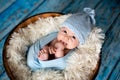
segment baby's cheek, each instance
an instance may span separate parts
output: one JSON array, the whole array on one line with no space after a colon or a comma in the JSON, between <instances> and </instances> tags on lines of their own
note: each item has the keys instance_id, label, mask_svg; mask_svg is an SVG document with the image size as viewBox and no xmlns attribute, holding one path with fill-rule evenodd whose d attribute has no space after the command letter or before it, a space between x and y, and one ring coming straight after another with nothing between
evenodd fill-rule
<instances>
[{"instance_id":1,"label":"baby's cheek","mask_svg":"<svg viewBox=\"0 0 120 80\"><path fill-rule=\"evenodd\" d=\"M57 38L59 41L61 38L61 36L58 35Z\"/></svg>"},{"instance_id":2,"label":"baby's cheek","mask_svg":"<svg viewBox=\"0 0 120 80\"><path fill-rule=\"evenodd\" d=\"M79 41L78 40L74 40L72 43L72 46L73 44L76 48L79 44Z\"/></svg>"},{"instance_id":3,"label":"baby's cheek","mask_svg":"<svg viewBox=\"0 0 120 80\"><path fill-rule=\"evenodd\" d=\"M70 42L66 47L69 49L73 49L73 46Z\"/></svg>"},{"instance_id":4,"label":"baby's cheek","mask_svg":"<svg viewBox=\"0 0 120 80\"><path fill-rule=\"evenodd\" d=\"M72 49L78 46L78 44L73 42L70 44L69 45L71 49Z\"/></svg>"}]
</instances>

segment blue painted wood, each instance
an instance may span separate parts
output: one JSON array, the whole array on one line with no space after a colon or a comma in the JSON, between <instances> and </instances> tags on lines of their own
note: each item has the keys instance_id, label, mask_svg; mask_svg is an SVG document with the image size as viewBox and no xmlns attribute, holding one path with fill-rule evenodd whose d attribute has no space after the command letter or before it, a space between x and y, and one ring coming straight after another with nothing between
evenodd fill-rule
<instances>
[{"instance_id":1,"label":"blue painted wood","mask_svg":"<svg viewBox=\"0 0 120 80\"><path fill-rule=\"evenodd\" d=\"M0 14L2 12L15 2L17 0L0 0Z\"/></svg>"},{"instance_id":2,"label":"blue painted wood","mask_svg":"<svg viewBox=\"0 0 120 80\"><path fill-rule=\"evenodd\" d=\"M120 57L120 55L118 55L118 52L120 52L120 46L115 46L118 45L120 45L120 44L117 44L120 43L120 41L117 43L115 44L117 45L113 46L114 48L112 49L114 50L110 50L109 53L109 54L105 61L103 62L101 66L102 66L101 69L101 71L98 75L99 79L98 77L98 80L105 80L109 79L110 74L112 73L112 69L114 69L116 64ZM112 51L115 50L116 50L116 51ZM114 52L114 56L113 53L113 52ZM101 73L102 73L102 74L101 75Z\"/></svg>"},{"instance_id":3,"label":"blue painted wood","mask_svg":"<svg viewBox=\"0 0 120 80\"><path fill-rule=\"evenodd\" d=\"M120 80L120 53L119 55L120 49L120 27L120 1L118 0L79 0L17 0L8 7L4 7L2 6L4 9L0 15L0 80L6 79L4 80L9 80L4 69L2 59L2 51L4 43L5 40L10 31L20 22L24 19L35 14L41 13L44 12L58 12L69 13L73 13L81 11L83 7L90 7L95 9L96 13L96 19L97 25L101 27L106 33L106 39L102 49L101 60L101 64L99 72L96 78L96 80ZM1 0L5 3L4 1L7 1L5 0ZM6 3L8 5L9 2ZM1 3L0 5L1 6ZM1 7L0 8L1 10Z\"/></svg>"},{"instance_id":4,"label":"blue painted wood","mask_svg":"<svg viewBox=\"0 0 120 80\"><path fill-rule=\"evenodd\" d=\"M2 53L3 45L5 40L4 37L18 24L21 20L25 18L25 16L26 16L32 11L41 3L42 3L43 0L39 1L40 0L33 1L35 0L27 1L29 0L24 1L26 0L23 1L19 0L19 1L17 0L14 4L10 6L7 10L0 14L0 20L3 20L1 21L0 22L0 80L4 80L2 79L7 80L9 80L8 76L7 76L5 71L3 67L2 57ZM6 14L10 13L9 14L9 15Z\"/></svg>"},{"instance_id":5,"label":"blue painted wood","mask_svg":"<svg viewBox=\"0 0 120 80\"><path fill-rule=\"evenodd\" d=\"M0 80L9 80L8 76L6 74L3 64L3 58L2 54L3 48L5 41L8 36L8 34L5 38L0 41Z\"/></svg>"},{"instance_id":6,"label":"blue painted wood","mask_svg":"<svg viewBox=\"0 0 120 80\"><path fill-rule=\"evenodd\" d=\"M104 45L102 51L103 52L105 53L103 57L102 55L103 61L106 60L107 56L108 56L107 51L108 53L110 49L115 47L113 46L116 41L117 43L120 39L120 14L114 22L112 26L111 24L111 26L107 32L106 33L106 40Z\"/></svg>"},{"instance_id":7,"label":"blue painted wood","mask_svg":"<svg viewBox=\"0 0 120 80\"><path fill-rule=\"evenodd\" d=\"M117 62L115 67L114 67L112 72L110 76L108 77L110 77L109 80L114 80L112 79L116 80L120 80L120 57L119 60Z\"/></svg>"},{"instance_id":8,"label":"blue painted wood","mask_svg":"<svg viewBox=\"0 0 120 80\"><path fill-rule=\"evenodd\" d=\"M10 80L5 71L0 75L0 80Z\"/></svg>"},{"instance_id":9,"label":"blue painted wood","mask_svg":"<svg viewBox=\"0 0 120 80\"><path fill-rule=\"evenodd\" d=\"M30 14L30 16L41 13L46 12L62 12L63 9L67 6L73 2L73 0L56 0L58 1L54 0L50 1L52 0L47 0L37 8L36 9L35 11ZM78 0L78 1L79 1L80 0Z\"/></svg>"},{"instance_id":10,"label":"blue painted wood","mask_svg":"<svg viewBox=\"0 0 120 80\"><path fill-rule=\"evenodd\" d=\"M14 27L28 15L44 0L38 1L40 0L17 0L14 4L10 6L7 10L0 14L0 18L1 22L0 20L0 26L3 26L1 27L0 28L0 40L11 31Z\"/></svg>"},{"instance_id":11,"label":"blue painted wood","mask_svg":"<svg viewBox=\"0 0 120 80\"><path fill-rule=\"evenodd\" d=\"M120 14L117 18L106 33L106 39L102 49L102 54L101 59L102 57L101 64L101 65L99 73L97 76L96 80L105 80L110 78L111 75L114 79L117 78L117 74L119 76L118 74L120 74L120 72L115 72L114 71L114 70L117 71L115 70L119 71L120 69L120 68L116 67L117 65L120 66L120 65L116 64L118 63L119 60L120 62L120 21L119 23L120 19ZM113 72L115 73L113 74L112 74ZM112 75L116 75L116 77L115 76Z\"/></svg>"},{"instance_id":12,"label":"blue painted wood","mask_svg":"<svg viewBox=\"0 0 120 80\"><path fill-rule=\"evenodd\" d=\"M113 22L118 16L120 12L120 1L118 0L102 0L102 2L96 7L95 12L96 10L96 14L97 18L96 16L96 22L97 26L100 26L104 31L105 33L107 31L112 24Z\"/></svg>"},{"instance_id":13,"label":"blue painted wood","mask_svg":"<svg viewBox=\"0 0 120 80\"><path fill-rule=\"evenodd\" d=\"M77 1L74 0L71 4L66 7L62 12L66 13L70 13L81 12L79 11L83 10L84 7L90 7L94 9L100 2L102 0L84 0L86 1L82 0L75 0ZM93 5L93 3L94 3L94 4Z\"/></svg>"}]
</instances>

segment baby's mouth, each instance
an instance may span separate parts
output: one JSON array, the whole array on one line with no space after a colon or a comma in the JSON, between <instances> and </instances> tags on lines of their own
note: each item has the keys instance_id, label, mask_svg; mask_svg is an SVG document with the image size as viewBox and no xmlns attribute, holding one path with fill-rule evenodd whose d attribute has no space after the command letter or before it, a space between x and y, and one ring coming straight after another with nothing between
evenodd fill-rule
<instances>
[{"instance_id":1,"label":"baby's mouth","mask_svg":"<svg viewBox=\"0 0 120 80\"><path fill-rule=\"evenodd\" d=\"M63 42L61 43L65 46L68 44L63 41L61 39L60 42Z\"/></svg>"}]
</instances>

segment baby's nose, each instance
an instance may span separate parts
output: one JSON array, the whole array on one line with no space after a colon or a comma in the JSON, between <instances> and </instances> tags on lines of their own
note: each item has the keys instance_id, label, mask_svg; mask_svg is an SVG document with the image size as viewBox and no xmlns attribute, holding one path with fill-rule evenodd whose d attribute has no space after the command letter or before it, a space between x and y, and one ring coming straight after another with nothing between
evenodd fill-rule
<instances>
[{"instance_id":1,"label":"baby's nose","mask_svg":"<svg viewBox=\"0 0 120 80\"><path fill-rule=\"evenodd\" d=\"M65 40L69 40L69 36L65 36Z\"/></svg>"}]
</instances>

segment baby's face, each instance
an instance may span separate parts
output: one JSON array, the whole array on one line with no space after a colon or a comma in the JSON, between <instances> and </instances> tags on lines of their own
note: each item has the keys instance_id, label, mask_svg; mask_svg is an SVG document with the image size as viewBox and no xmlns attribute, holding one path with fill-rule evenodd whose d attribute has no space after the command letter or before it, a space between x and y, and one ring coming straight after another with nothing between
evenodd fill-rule
<instances>
[{"instance_id":1,"label":"baby's face","mask_svg":"<svg viewBox=\"0 0 120 80\"><path fill-rule=\"evenodd\" d=\"M72 49L78 46L79 45L79 41L77 37L76 37L74 33L67 28L66 27L62 27L59 32L57 37L58 41L60 41L64 44L65 48L70 49Z\"/></svg>"}]
</instances>

